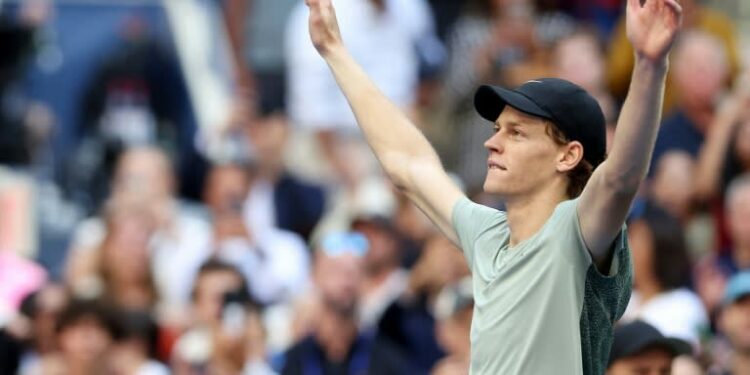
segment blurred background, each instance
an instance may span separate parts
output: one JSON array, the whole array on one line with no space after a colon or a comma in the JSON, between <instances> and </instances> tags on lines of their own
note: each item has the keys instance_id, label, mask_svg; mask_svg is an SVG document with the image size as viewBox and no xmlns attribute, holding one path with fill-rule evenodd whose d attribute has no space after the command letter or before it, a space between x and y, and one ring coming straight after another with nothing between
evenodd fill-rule
<instances>
[{"instance_id":1,"label":"blurred background","mask_svg":"<svg viewBox=\"0 0 750 375\"><path fill-rule=\"evenodd\" d=\"M468 270L459 251L383 177L327 67L308 40L306 8L302 0L0 0L0 374L237 374L468 373L472 300ZM738 373L738 357L750 362L750 304L747 298L726 302L727 280L750 267L750 77L747 66L750 43L750 2L739 0L680 0L685 10L684 29L672 54L662 122L650 173L632 210L629 225L635 272L634 294L623 321L646 320L667 336L688 340L695 351L681 373ZM559 76L581 85L598 99L606 115L611 138L629 82L634 56L625 36L623 0L334 0L346 45L385 94L403 109L434 144L447 168L473 200L502 209L502 202L480 191L486 170L486 152L481 145L492 131L472 109L473 92L480 83L514 86L536 77Z\"/></svg>"}]
</instances>

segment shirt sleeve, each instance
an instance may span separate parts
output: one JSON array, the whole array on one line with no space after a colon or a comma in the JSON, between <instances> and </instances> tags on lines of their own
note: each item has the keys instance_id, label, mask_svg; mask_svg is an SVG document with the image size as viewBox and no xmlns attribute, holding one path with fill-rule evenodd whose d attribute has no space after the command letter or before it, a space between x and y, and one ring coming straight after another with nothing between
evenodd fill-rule
<instances>
[{"instance_id":1,"label":"shirt sleeve","mask_svg":"<svg viewBox=\"0 0 750 375\"><path fill-rule=\"evenodd\" d=\"M452 225L458 237L460 245L464 254L470 269L474 271L474 264L476 256L476 242L479 237L490 229L498 226L503 222L504 216L502 212L486 206L475 203L466 197L461 197L454 206L452 214Z\"/></svg>"},{"instance_id":2,"label":"shirt sleeve","mask_svg":"<svg viewBox=\"0 0 750 375\"><path fill-rule=\"evenodd\" d=\"M632 267L629 244L627 238L627 228L625 223L611 245L612 256L605 275L599 271L584 241L580 225L577 208L578 200L576 199L569 205L573 219L572 224L575 228L575 234L580 245L581 252L586 263L584 269L586 273L586 281L597 291L597 298L601 300L604 306L608 306L610 315L614 321L618 320L624 313L630 299L632 288Z\"/></svg>"}]
</instances>

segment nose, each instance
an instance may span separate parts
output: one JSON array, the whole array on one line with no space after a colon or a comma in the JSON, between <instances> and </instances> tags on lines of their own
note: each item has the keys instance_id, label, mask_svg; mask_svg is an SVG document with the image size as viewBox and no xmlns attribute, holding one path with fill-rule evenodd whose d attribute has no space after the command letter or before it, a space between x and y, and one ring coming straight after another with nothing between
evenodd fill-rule
<instances>
[{"instance_id":1,"label":"nose","mask_svg":"<svg viewBox=\"0 0 750 375\"><path fill-rule=\"evenodd\" d=\"M484 147L491 152L501 153L503 149L503 145L502 141L501 132L494 132L484 143Z\"/></svg>"}]
</instances>

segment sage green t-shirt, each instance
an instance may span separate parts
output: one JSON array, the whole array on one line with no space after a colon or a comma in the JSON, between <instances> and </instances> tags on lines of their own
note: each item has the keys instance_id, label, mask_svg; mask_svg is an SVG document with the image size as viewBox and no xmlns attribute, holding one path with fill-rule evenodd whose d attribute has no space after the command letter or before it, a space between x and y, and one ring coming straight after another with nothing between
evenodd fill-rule
<instances>
[{"instance_id":1,"label":"sage green t-shirt","mask_svg":"<svg viewBox=\"0 0 750 375\"><path fill-rule=\"evenodd\" d=\"M452 222L472 273L475 306L471 330L471 374L604 374L613 337L613 324L623 313L629 300L632 286L632 269L625 227L614 242L614 254L608 275L601 275L595 266L582 238L576 207L578 199L561 202L542 228L531 237L513 247L509 246L510 233L504 212L474 203L467 198L461 198L454 207Z\"/></svg>"}]
</instances>

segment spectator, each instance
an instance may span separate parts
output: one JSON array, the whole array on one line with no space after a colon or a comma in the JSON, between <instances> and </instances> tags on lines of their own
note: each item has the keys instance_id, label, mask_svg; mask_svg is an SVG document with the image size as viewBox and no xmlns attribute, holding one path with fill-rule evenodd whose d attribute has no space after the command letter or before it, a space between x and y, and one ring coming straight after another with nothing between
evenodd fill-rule
<instances>
[{"instance_id":1,"label":"spectator","mask_svg":"<svg viewBox=\"0 0 750 375\"><path fill-rule=\"evenodd\" d=\"M284 29L290 14L296 3L296 0L229 0L225 2L225 15L230 40L235 54L236 66L238 70L237 77L242 84L251 86L254 96L256 96L260 112L267 113L274 111L284 111L286 106L286 89L287 83L285 70L286 58L284 51Z\"/></svg>"},{"instance_id":2,"label":"spectator","mask_svg":"<svg viewBox=\"0 0 750 375\"><path fill-rule=\"evenodd\" d=\"M629 227L629 241L631 245L635 273L634 278L634 288L630 302L622 318L626 322L640 319L652 325L669 336L674 336L698 345L701 333L709 324L706 312L698 296L687 288L690 282L691 269L685 243L683 231L678 221L662 210L654 206L649 206L641 217L633 220Z\"/></svg>"},{"instance_id":3,"label":"spectator","mask_svg":"<svg viewBox=\"0 0 750 375\"><path fill-rule=\"evenodd\" d=\"M692 351L689 344L679 339L664 336L655 328L647 323L640 321L636 321L615 327L614 339L606 375L649 374L668 374L672 373L673 362L678 355L689 355Z\"/></svg>"},{"instance_id":4,"label":"spectator","mask_svg":"<svg viewBox=\"0 0 750 375\"><path fill-rule=\"evenodd\" d=\"M315 254L314 279L316 290L302 311L305 315L299 317L301 339L285 353L282 374L303 374L307 373L330 374L353 373L386 373L390 374L411 373L394 345L382 338L376 338L372 332L360 330L357 316L360 299L360 291L364 282L365 268L363 256L367 249L367 241L361 234L343 233L335 233L325 237Z\"/></svg>"},{"instance_id":5,"label":"spectator","mask_svg":"<svg viewBox=\"0 0 750 375\"><path fill-rule=\"evenodd\" d=\"M155 226L154 233L150 240L152 247L150 256L155 285L165 308L164 314L173 315L169 320L182 320L178 316L189 299L191 281L200 265L210 255L210 227L203 217L184 203L178 200L174 193L175 179L169 160L164 152L157 148L139 147L126 151L118 161L110 200L127 203L138 202L148 207ZM97 253L106 235L105 221L100 217L92 217L82 222L76 230L68 255L65 279L71 285L79 284L80 278L92 274L91 261L97 257Z\"/></svg>"},{"instance_id":6,"label":"spectator","mask_svg":"<svg viewBox=\"0 0 750 375\"><path fill-rule=\"evenodd\" d=\"M35 52L35 35L44 25L50 13L50 6L47 2L39 1L33 4L26 2L19 5L21 16L17 21L8 16L0 17L0 86L0 120L0 165L29 166L38 155L35 155L41 136L48 135L51 125L49 120L40 118L39 111L43 111L46 118L49 114L47 108L39 103L34 103L24 91L22 82Z\"/></svg>"},{"instance_id":7,"label":"spectator","mask_svg":"<svg viewBox=\"0 0 750 375\"><path fill-rule=\"evenodd\" d=\"M697 289L708 311L715 313L720 304L724 288L728 279L738 272L750 269L750 174L747 173L736 178L729 185L725 201L726 218L732 243L732 247L708 257L701 262L696 269Z\"/></svg>"},{"instance_id":8,"label":"spectator","mask_svg":"<svg viewBox=\"0 0 750 375\"><path fill-rule=\"evenodd\" d=\"M733 247L729 253L731 260L727 259L731 269L734 271L750 269L750 173L746 173L732 180L727 190L726 203L727 220Z\"/></svg>"},{"instance_id":9,"label":"spectator","mask_svg":"<svg viewBox=\"0 0 750 375\"><path fill-rule=\"evenodd\" d=\"M144 311L131 310L118 313L119 332L108 359L108 372L119 374L158 375L164 375L169 374L169 370L161 363L156 360L158 329L148 312Z\"/></svg>"},{"instance_id":10,"label":"spectator","mask_svg":"<svg viewBox=\"0 0 750 375\"><path fill-rule=\"evenodd\" d=\"M184 127L180 126L183 104L181 100L186 96L180 75L180 69L176 62L156 38L147 21L131 15L120 26L118 38L113 47L93 69L92 76L84 92L81 103L79 123L83 129L78 129L82 137L69 167L76 199L87 207L87 212L95 212L108 195L109 185L115 165L121 153L131 147L151 145L157 145L174 159L178 160L178 150L183 148L180 140L189 138L183 136Z\"/></svg>"},{"instance_id":11,"label":"spectator","mask_svg":"<svg viewBox=\"0 0 750 375\"><path fill-rule=\"evenodd\" d=\"M406 291L385 310L378 327L378 334L385 336L397 345L411 363L413 368L425 373L429 372L444 354L443 350L439 347L436 336L436 321L432 308L440 292L447 285L453 283L470 274L467 265L459 250L445 236L433 234L427 241L421 255L410 274Z\"/></svg>"},{"instance_id":12,"label":"spectator","mask_svg":"<svg viewBox=\"0 0 750 375\"><path fill-rule=\"evenodd\" d=\"M464 278L463 280L447 286L442 290L435 303L435 312L439 321L437 332L440 344L448 355L439 362L434 370L435 374L444 375L468 372L470 363L470 342L469 338L471 329L472 315L474 304L470 278Z\"/></svg>"},{"instance_id":13,"label":"spectator","mask_svg":"<svg viewBox=\"0 0 750 375\"><path fill-rule=\"evenodd\" d=\"M224 296L222 307L221 325L215 328L212 338L214 347L208 372L223 373L237 373L257 375L275 374L266 361L266 355L265 334L260 313L255 305L244 295L235 292Z\"/></svg>"},{"instance_id":14,"label":"spectator","mask_svg":"<svg viewBox=\"0 0 750 375\"><path fill-rule=\"evenodd\" d=\"M401 256L398 237L392 224L386 217L361 215L352 222L351 230L364 234L369 244L368 250L364 257L364 277L360 302L359 320L363 328L370 329L376 326L386 308L404 291L408 282L408 272L401 267Z\"/></svg>"},{"instance_id":15,"label":"spectator","mask_svg":"<svg viewBox=\"0 0 750 375\"><path fill-rule=\"evenodd\" d=\"M40 361L37 368L30 369L30 373L41 373L96 374L103 373L106 367L109 353L113 341L117 334L117 326L116 319L112 308L97 301L73 300L60 315L57 328L57 337L59 352L45 355Z\"/></svg>"},{"instance_id":16,"label":"spectator","mask_svg":"<svg viewBox=\"0 0 750 375\"><path fill-rule=\"evenodd\" d=\"M745 271L735 275L729 282L724 294L719 323L719 330L726 338L731 347L731 358L717 374L743 374L750 373L750 271Z\"/></svg>"},{"instance_id":17,"label":"spectator","mask_svg":"<svg viewBox=\"0 0 750 375\"><path fill-rule=\"evenodd\" d=\"M428 217L413 204L405 194L394 192L396 203L393 215L393 224L401 240L402 266L408 269L412 268L417 260L421 255L422 250L435 233L435 229Z\"/></svg>"},{"instance_id":18,"label":"spectator","mask_svg":"<svg viewBox=\"0 0 750 375\"><path fill-rule=\"evenodd\" d=\"M192 287L191 323L188 328L175 343L172 362L174 367L179 370L188 371L192 368L205 368L210 365L214 354L215 345L214 336L222 324L222 313L225 297L230 294L240 295L245 300L249 299L249 289L243 274L235 266L216 260L209 260L200 267Z\"/></svg>"},{"instance_id":19,"label":"spectator","mask_svg":"<svg viewBox=\"0 0 750 375\"><path fill-rule=\"evenodd\" d=\"M289 131L289 126L286 116L281 112L261 112L261 117L247 122L243 129L246 141L250 147L251 158L254 163L251 187L247 195L245 214L248 221L253 226L273 226L296 233L308 241L324 213L326 201L323 189L298 177L286 167L284 159Z\"/></svg>"},{"instance_id":20,"label":"spectator","mask_svg":"<svg viewBox=\"0 0 750 375\"><path fill-rule=\"evenodd\" d=\"M694 30L703 35L708 34L714 40L719 41L717 47L722 51L717 54L707 54L699 55L698 60L688 60L695 64L696 68L721 55L727 74L718 83L723 85L729 82L728 78L732 78L737 74L740 64L735 26L730 18L720 12L714 10L707 6L700 0L683 0L679 2L683 9L683 30ZM610 41L607 62L608 67L607 78L610 90L618 100L623 100L628 89L634 62L634 52L627 40L625 21L625 17L621 17ZM683 89L677 84L677 63L686 62L675 53L672 60L675 64L670 75L668 76L664 102L665 114L678 102L677 96L682 94ZM705 82L703 77L695 76L690 77L697 86L709 84L713 86L714 82ZM687 31L683 36L683 40L689 40Z\"/></svg>"},{"instance_id":21,"label":"spectator","mask_svg":"<svg viewBox=\"0 0 750 375\"><path fill-rule=\"evenodd\" d=\"M673 110L665 119L659 130L652 160L652 166L657 164L664 153L671 150L680 150L688 152L692 157L696 158L714 117L716 103L722 93L730 71L726 53L722 48L721 41L709 34L697 31L684 34L676 47L673 57L672 78L678 96Z\"/></svg>"},{"instance_id":22,"label":"spectator","mask_svg":"<svg viewBox=\"0 0 750 375\"><path fill-rule=\"evenodd\" d=\"M105 298L120 308L138 310L149 310L160 302L158 296L151 267L151 249L149 245L154 229L154 222L147 208L136 204L126 206L124 202L113 202L113 206L107 207L106 219L107 232L100 248L97 252L99 256L97 275L93 275L101 285L98 291L90 291L100 298ZM91 292L84 289L92 285L74 286L76 291L85 295Z\"/></svg>"},{"instance_id":23,"label":"spectator","mask_svg":"<svg viewBox=\"0 0 750 375\"><path fill-rule=\"evenodd\" d=\"M652 180L647 189L650 200L667 211L670 215L678 220L684 229L687 249L692 261L696 261L702 258L715 249L716 235L714 217L709 213L705 211L705 206L701 204L697 197L695 186L696 176L695 159L685 151L673 150L665 153L660 159L656 166Z\"/></svg>"},{"instance_id":24,"label":"spectator","mask_svg":"<svg viewBox=\"0 0 750 375\"><path fill-rule=\"evenodd\" d=\"M248 280L251 293L258 302L268 304L288 302L303 292L309 280L309 260L306 246L296 234L270 226L251 226L243 216L243 202L254 181L250 179L244 166L229 164L212 168L207 179L205 200L212 214L214 230L214 243L217 257L236 266ZM261 204L256 199L250 203Z\"/></svg>"},{"instance_id":25,"label":"spectator","mask_svg":"<svg viewBox=\"0 0 750 375\"><path fill-rule=\"evenodd\" d=\"M694 184L695 178L695 159L685 151L673 150L664 153L656 165L649 192L651 197L659 206L664 208L672 216L677 219L686 226L695 211L696 202Z\"/></svg>"},{"instance_id":26,"label":"spectator","mask_svg":"<svg viewBox=\"0 0 750 375\"><path fill-rule=\"evenodd\" d=\"M67 306L69 297L67 291L62 285L50 283L46 285L39 290L28 295L21 304L21 314L28 322L30 329L27 336L23 338L26 344L19 370L20 374L27 374L33 368L39 365L40 359L52 354L58 350L57 333L57 327L60 314Z\"/></svg>"},{"instance_id":27,"label":"spectator","mask_svg":"<svg viewBox=\"0 0 750 375\"><path fill-rule=\"evenodd\" d=\"M554 47L552 60L554 75L559 78L565 79L579 85L592 95L598 102L605 116L607 127L607 150L610 147L617 119L617 111L614 99L606 87L605 76L606 71L604 52L600 39L592 30L581 28L580 29L558 40Z\"/></svg>"},{"instance_id":28,"label":"spectator","mask_svg":"<svg viewBox=\"0 0 750 375\"><path fill-rule=\"evenodd\" d=\"M747 81L750 76L745 73L744 79L736 80L733 92L722 102L711 126L706 135L706 142L701 148L698 160L694 185L698 199L710 205L715 224L715 229L718 235L713 248L725 249L731 246L726 219L725 207L723 203L727 187L732 180L743 173L750 172L750 111L746 111L750 104L750 86Z\"/></svg>"},{"instance_id":29,"label":"spectator","mask_svg":"<svg viewBox=\"0 0 750 375\"><path fill-rule=\"evenodd\" d=\"M733 178L742 173L750 170L750 110L750 81L750 73L745 73L744 79L737 80L733 92L722 103L706 135L706 141L700 151L695 185L698 196L704 201L710 201L723 196L728 184Z\"/></svg>"}]
</instances>

